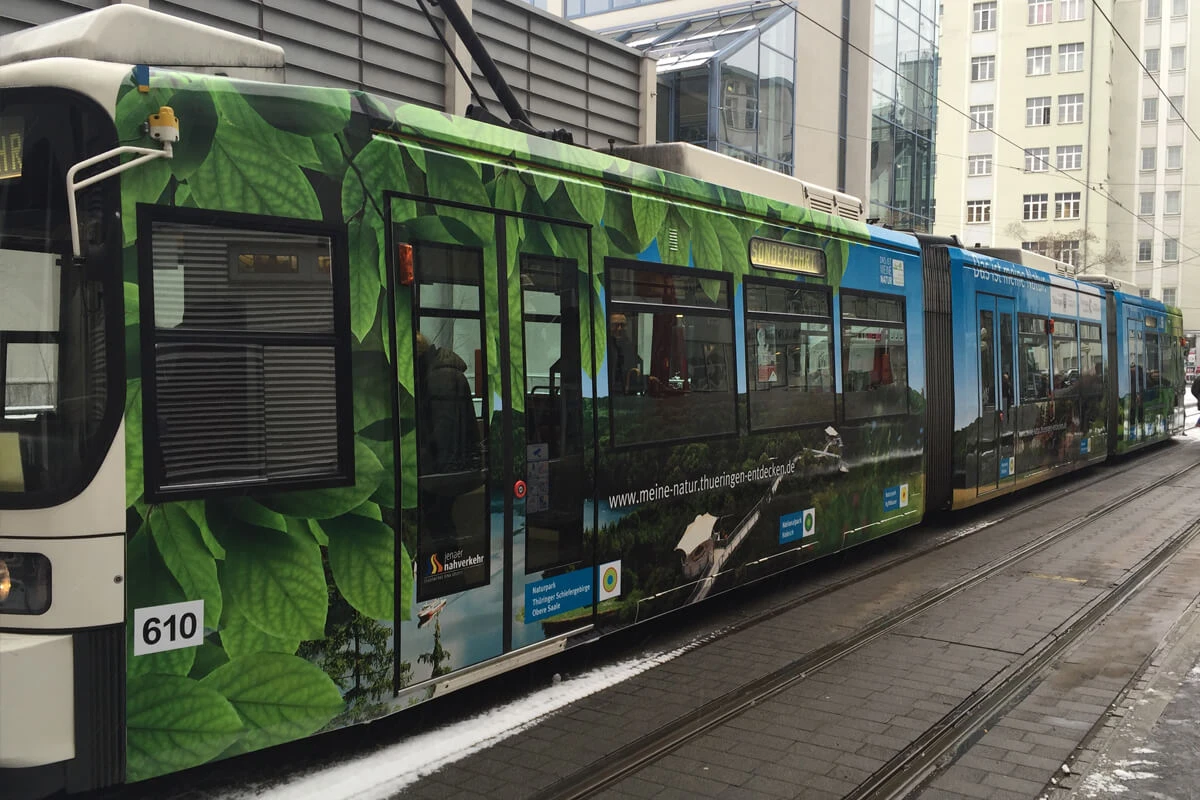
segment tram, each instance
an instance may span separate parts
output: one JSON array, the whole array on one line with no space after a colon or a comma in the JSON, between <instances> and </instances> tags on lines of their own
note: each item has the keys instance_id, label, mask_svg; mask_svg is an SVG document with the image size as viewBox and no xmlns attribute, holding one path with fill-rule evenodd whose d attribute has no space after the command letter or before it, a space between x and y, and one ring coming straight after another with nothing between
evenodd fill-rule
<instances>
[{"instance_id":1,"label":"tram","mask_svg":"<svg viewBox=\"0 0 1200 800\"><path fill-rule=\"evenodd\" d=\"M752 167L713 155L718 182L358 92L257 82L215 73L148 69L135 47L122 62L73 59L64 43L22 58L18 45L52 43L50 29L0 44L0 302L0 785L22 797L134 782L370 720L750 581L918 523L928 511L964 507L1183 431L1181 314L1157 302L1023 267L942 241L869 226L849 201L788 180L791 198L731 189ZM143 42L245 64L237 37L129 7L116 8Z\"/></svg>"}]
</instances>

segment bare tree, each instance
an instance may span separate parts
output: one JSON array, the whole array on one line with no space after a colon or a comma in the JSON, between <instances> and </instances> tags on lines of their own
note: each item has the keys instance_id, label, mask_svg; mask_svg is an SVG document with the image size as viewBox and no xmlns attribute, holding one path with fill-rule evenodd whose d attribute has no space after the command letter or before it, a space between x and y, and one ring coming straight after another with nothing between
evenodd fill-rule
<instances>
[{"instance_id":1,"label":"bare tree","mask_svg":"<svg viewBox=\"0 0 1200 800\"><path fill-rule=\"evenodd\" d=\"M1031 239L1025 225L1020 222L1014 222L1005 227L1005 233L1025 244L1031 242L1036 244L1037 248L1029 248L1041 254L1068 264L1065 274L1074 275L1089 272L1098 267L1107 274L1109 267L1121 264L1124 259L1120 244L1114 241L1102 242L1095 234L1085 228L1074 229L1064 232L1053 231Z\"/></svg>"}]
</instances>

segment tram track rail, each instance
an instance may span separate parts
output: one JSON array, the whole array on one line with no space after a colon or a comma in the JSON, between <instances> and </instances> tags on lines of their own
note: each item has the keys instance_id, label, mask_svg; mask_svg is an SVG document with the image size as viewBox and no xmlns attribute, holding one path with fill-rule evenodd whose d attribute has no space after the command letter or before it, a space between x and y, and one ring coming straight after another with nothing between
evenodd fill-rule
<instances>
[{"instance_id":1,"label":"tram track rail","mask_svg":"<svg viewBox=\"0 0 1200 800\"><path fill-rule=\"evenodd\" d=\"M539 800L577 800L595 795L657 761L692 740L715 729L892 632L930 610L1074 534L1103 517L1199 468L1200 463L1193 463L1125 493L972 570L968 575L924 594L909 603L870 622L854 634L820 648L764 676L745 683L608 754L605 758L561 779L532 796ZM1162 570L1180 550L1200 536L1199 522L1174 535L1145 556L1131 573L1092 602L1061 631L1052 635L959 704L848 795L853 798L901 798L939 770L947 754L986 723L1044 671L1061 654ZM975 528L843 580L819 589L722 630L722 636L745 629L826 594L958 541L983 528ZM1083 487L1077 485L1024 505L995 522L1006 521L1039 508ZM1090 486L1118 476L1109 474L1085 485Z\"/></svg>"}]
</instances>

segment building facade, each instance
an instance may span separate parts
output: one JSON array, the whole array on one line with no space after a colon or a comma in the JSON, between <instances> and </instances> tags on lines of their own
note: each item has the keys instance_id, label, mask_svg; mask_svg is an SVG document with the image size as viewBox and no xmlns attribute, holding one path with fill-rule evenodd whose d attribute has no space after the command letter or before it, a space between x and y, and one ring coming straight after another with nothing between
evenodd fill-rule
<instances>
[{"instance_id":1,"label":"building facade","mask_svg":"<svg viewBox=\"0 0 1200 800\"><path fill-rule=\"evenodd\" d=\"M286 56L284 82L359 89L461 115L475 99L415 0L363 0L350 4L333 0L131 0L134 4L281 46ZM566 128L578 144L596 148L607 147L610 140L618 144L644 144L654 141L654 64L640 52L590 32L528 4L506 0L458 0L462 8L536 127L543 129ZM106 0L25 0L0 3L0 35L112 4ZM471 65L468 51L433 4L434 22L442 29L459 62ZM503 117L502 107L477 68L471 79L489 109Z\"/></svg>"},{"instance_id":2,"label":"building facade","mask_svg":"<svg viewBox=\"0 0 1200 800\"><path fill-rule=\"evenodd\" d=\"M1104 274L1137 284L1141 293L1183 308L1187 328L1200 327L1200 276L1193 277L1200 254L1200 229L1186 221L1186 208L1200 199L1186 175L1200 175L1200 143L1186 120L1186 100L1193 93L1190 40L1195 22L1187 0L980 0L943 6L939 97L945 101L939 121L936 233L959 235L967 244L1031 250L1063 262L1062 272Z\"/></svg>"}]
</instances>

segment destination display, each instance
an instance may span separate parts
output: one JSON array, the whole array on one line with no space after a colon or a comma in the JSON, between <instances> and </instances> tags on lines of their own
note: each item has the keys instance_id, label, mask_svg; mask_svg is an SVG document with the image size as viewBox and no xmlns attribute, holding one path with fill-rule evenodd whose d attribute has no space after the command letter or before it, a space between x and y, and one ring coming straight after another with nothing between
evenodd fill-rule
<instances>
[{"instance_id":1,"label":"destination display","mask_svg":"<svg viewBox=\"0 0 1200 800\"><path fill-rule=\"evenodd\" d=\"M24 122L23 118L19 117L0 117L0 180L4 180L20 178L22 174Z\"/></svg>"}]
</instances>

